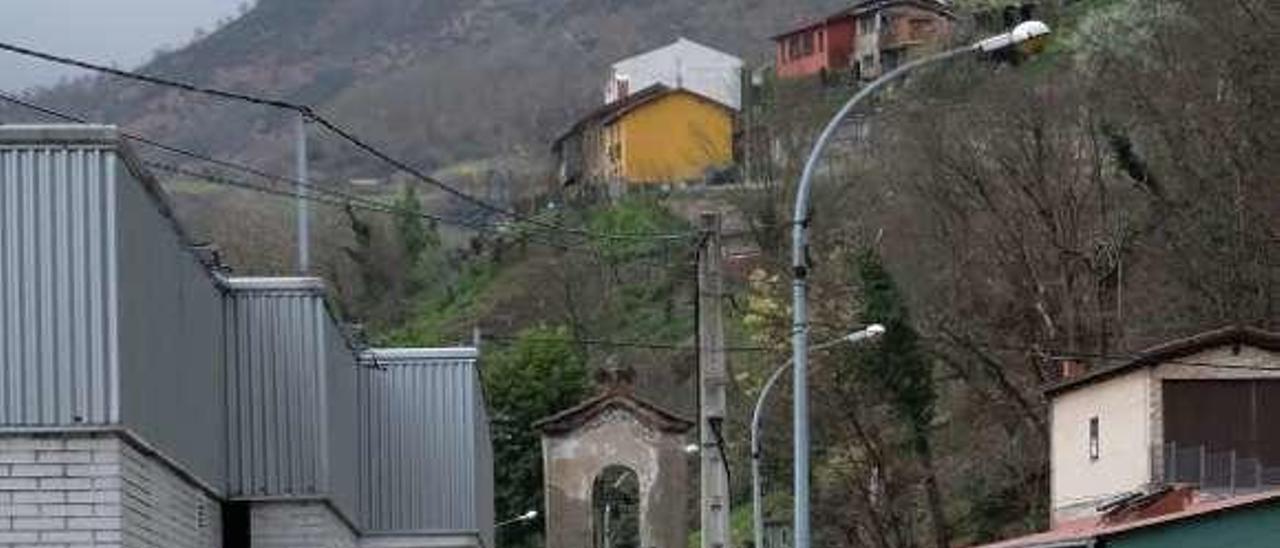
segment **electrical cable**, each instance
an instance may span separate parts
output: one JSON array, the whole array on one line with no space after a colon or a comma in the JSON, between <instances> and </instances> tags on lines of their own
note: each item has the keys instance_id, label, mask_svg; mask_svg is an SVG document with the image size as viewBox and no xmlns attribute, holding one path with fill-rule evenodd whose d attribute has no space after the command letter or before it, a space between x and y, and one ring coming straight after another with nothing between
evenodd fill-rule
<instances>
[{"instance_id":1,"label":"electrical cable","mask_svg":"<svg viewBox=\"0 0 1280 548\"><path fill-rule=\"evenodd\" d=\"M291 191L270 188L208 173L203 173L157 162L144 162L149 168L199 179L211 183L294 199L300 197ZM382 204L372 204L361 202L351 202L338 199L309 195L302 198L314 202L337 207L350 207L361 210L392 215L402 215L406 210ZM595 256L596 253L588 249L540 239L530 234L524 234L526 242L563 251ZM423 217L431 220L446 221L455 226L467 226L478 232L485 233L502 234L499 230L487 225L459 225L459 221L445 219L424 213L417 213Z\"/></svg>"},{"instance_id":2,"label":"electrical cable","mask_svg":"<svg viewBox=\"0 0 1280 548\"><path fill-rule=\"evenodd\" d=\"M122 70L72 58L39 51L0 41L0 49L21 55L107 74L117 77L216 97L227 100L238 101L292 111L319 125L350 144L362 150L390 166L409 174L420 181L479 207L517 220L549 229L584 237L617 240L682 240L690 237L695 233L600 233L546 222L531 216L526 216L478 198L428 175L361 139L351 131L319 114L310 106L273 98L265 98L241 92L235 92Z\"/></svg>"},{"instance_id":3,"label":"electrical cable","mask_svg":"<svg viewBox=\"0 0 1280 548\"><path fill-rule=\"evenodd\" d=\"M535 338L486 334L481 338L495 342L528 342L538 344L570 344L601 347L647 349L652 350L690 351L697 350L697 346L639 341L628 341L601 339L567 338ZM764 347L742 346L732 346L722 349L726 352L742 353L755 352L764 352L772 350Z\"/></svg>"},{"instance_id":4,"label":"electrical cable","mask_svg":"<svg viewBox=\"0 0 1280 548\"><path fill-rule=\"evenodd\" d=\"M120 131L121 137L168 152L273 181L286 183L333 197L320 198L312 194L270 188L205 172L198 172L159 162L145 162L147 166L157 170L196 178L212 183L284 197L299 198L336 207L352 206L362 210L393 215L415 215L427 220L483 233L507 235L510 225L495 225L449 218L425 212L412 211L396 205L374 200L263 171L252 167L224 160L165 143L132 132ZM94 123L82 117L45 107L0 91L0 99L61 120L84 124ZM543 237L543 233L524 232L516 235L526 241L547 247L599 256L599 251L581 246L574 246ZM628 262L658 254L654 253L646 256L628 257Z\"/></svg>"}]
</instances>

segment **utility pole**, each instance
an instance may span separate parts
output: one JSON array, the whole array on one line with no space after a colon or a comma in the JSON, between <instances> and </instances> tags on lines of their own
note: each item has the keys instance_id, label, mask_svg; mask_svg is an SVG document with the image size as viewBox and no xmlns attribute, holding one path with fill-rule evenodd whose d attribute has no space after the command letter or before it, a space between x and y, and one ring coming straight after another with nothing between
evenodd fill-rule
<instances>
[{"instance_id":1,"label":"utility pole","mask_svg":"<svg viewBox=\"0 0 1280 548\"><path fill-rule=\"evenodd\" d=\"M298 113L296 128L296 170L297 222L298 270L300 275L307 276L310 270L309 230L310 226L308 197L307 192L308 179L307 152L307 137L306 133L307 119L306 114Z\"/></svg>"},{"instance_id":2,"label":"utility pole","mask_svg":"<svg viewBox=\"0 0 1280 548\"><path fill-rule=\"evenodd\" d=\"M718 213L705 212L700 216L704 238L699 254L698 269L698 297L700 412L701 499L700 504L702 548L729 548L729 517L730 513L728 464L724 459L722 428L726 410L726 388L728 377L725 359L722 308L723 286L721 264L722 251L721 234L721 218Z\"/></svg>"}]
</instances>

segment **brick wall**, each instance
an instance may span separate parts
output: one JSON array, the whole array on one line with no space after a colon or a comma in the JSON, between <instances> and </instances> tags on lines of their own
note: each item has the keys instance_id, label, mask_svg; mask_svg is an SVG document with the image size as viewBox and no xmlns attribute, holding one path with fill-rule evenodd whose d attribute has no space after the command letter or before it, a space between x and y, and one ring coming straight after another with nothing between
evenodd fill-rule
<instances>
[{"instance_id":1,"label":"brick wall","mask_svg":"<svg viewBox=\"0 0 1280 548\"><path fill-rule=\"evenodd\" d=\"M27 544L39 546L120 546L122 527L118 459L121 444L112 437L23 437L0 437L0 547Z\"/></svg>"},{"instance_id":2,"label":"brick wall","mask_svg":"<svg viewBox=\"0 0 1280 548\"><path fill-rule=\"evenodd\" d=\"M252 502L250 514L253 548L355 548L358 544L355 534L326 503L318 502L282 502Z\"/></svg>"},{"instance_id":3,"label":"brick wall","mask_svg":"<svg viewBox=\"0 0 1280 548\"><path fill-rule=\"evenodd\" d=\"M149 456L113 434L60 434L56 435L0 435L0 546L30 545L53 548L110 547L218 548L221 538L218 503L153 456Z\"/></svg>"},{"instance_id":4,"label":"brick wall","mask_svg":"<svg viewBox=\"0 0 1280 548\"><path fill-rule=\"evenodd\" d=\"M143 454L130 445L122 444L120 477L123 487L121 499L124 522L123 537L128 548L221 548L222 536L220 502L179 476L160 460Z\"/></svg>"}]
</instances>

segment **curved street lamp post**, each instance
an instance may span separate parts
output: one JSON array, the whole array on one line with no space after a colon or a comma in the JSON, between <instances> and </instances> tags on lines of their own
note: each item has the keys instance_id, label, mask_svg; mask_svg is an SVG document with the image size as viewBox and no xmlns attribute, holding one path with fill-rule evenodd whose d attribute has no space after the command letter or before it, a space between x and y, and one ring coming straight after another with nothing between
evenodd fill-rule
<instances>
[{"instance_id":1,"label":"curved street lamp post","mask_svg":"<svg viewBox=\"0 0 1280 548\"><path fill-rule=\"evenodd\" d=\"M810 198L813 177L822 154L844 118L859 104L889 83L919 68L966 55L988 54L1012 48L1038 48L1050 32L1049 27L1040 21L1028 21L1018 25L1012 31L983 40L974 44L942 52L903 64L865 86L842 106L820 134L806 162L797 190L792 221L793 321L792 338L793 356L794 498L793 548L811 548L810 503L809 423L807 374L808 368L808 319L807 302L809 269L807 259Z\"/></svg>"},{"instance_id":2,"label":"curved street lamp post","mask_svg":"<svg viewBox=\"0 0 1280 548\"><path fill-rule=\"evenodd\" d=\"M792 365L792 361L788 360L773 371L763 386L755 404L750 427L753 519L754 547L764 547L764 535L762 493L760 474L760 466L762 458L761 436L763 407L771 392L773 387L781 377ZM877 338L885 332L884 326L876 323L864 329L834 340L814 346L812 350L821 350L844 343L855 344Z\"/></svg>"}]
</instances>

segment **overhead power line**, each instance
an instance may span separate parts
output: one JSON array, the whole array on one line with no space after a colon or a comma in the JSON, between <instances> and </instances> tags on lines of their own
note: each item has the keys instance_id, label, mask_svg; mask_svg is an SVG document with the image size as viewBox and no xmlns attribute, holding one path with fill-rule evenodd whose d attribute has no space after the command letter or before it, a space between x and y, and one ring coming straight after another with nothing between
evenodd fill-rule
<instances>
[{"instance_id":1,"label":"overhead power line","mask_svg":"<svg viewBox=\"0 0 1280 548\"><path fill-rule=\"evenodd\" d=\"M261 171L251 167L215 158L161 142L133 133L122 131L121 135L126 139L166 151L268 179L298 185L318 193L299 196L297 192L258 185L246 181L204 172L199 172L160 162L143 162L151 169L191 177L215 184L288 198L299 198L336 207L348 206L365 211L394 215L410 214L431 221L484 233L503 234L501 228L494 225L447 218L429 213L408 210L402 207L294 180L290 178ZM81 117L49 108L0 92L0 99L62 120L85 124L92 123ZM523 233L524 238L531 243L564 251L594 255L598 254L589 249L543 239L531 233Z\"/></svg>"},{"instance_id":2,"label":"overhead power line","mask_svg":"<svg viewBox=\"0 0 1280 548\"><path fill-rule=\"evenodd\" d=\"M329 197L318 195L304 195L303 199L340 208L349 206L359 210L396 216L410 214L426 219L469 229L477 232L501 235L507 235L495 226L443 218L428 213L412 212L401 207L377 202L345 200L340 197ZM204 173L158 162L145 162L147 167L160 171L186 176L214 184L290 198L297 198L298 194L292 191L261 186L236 179L209 173ZM589 248L543 239L536 233L525 233L520 236L529 243L566 252L594 256L599 255Z\"/></svg>"},{"instance_id":3,"label":"overhead power line","mask_svg":"<svg viewBox=\"0 0 1280 548\"><path fill-rule=\"evenodd\" d=\"M339 197L346 201L362 203L376 209L394 210L397 206L350 194L287 177L269 173L246 165L219 159L173 145L166 144L138 134L121 130L120 135L129 140L172 153L266 179L302 187L311 191ZM82 117L36 104L0 91L0 99L41 113L56 118L76 123L87 124L93 123ZM463 221L448 219L428 214L422 214L430 220L437 220L444 223L470 227ZM232 186L241 186L255 190L260 190L256 185L238 184ZM284 195L299 197L293 192L279 191ZM203 178L206 174L187 174ZM160 165L161 170L167 166ZM174 169L164 169L170 172Z\"/></svg>"},{"instance_id":4,"label":"overhead power line","mask_svg":"<svg viewBox=\"0 0 1280 548\"><path fill-rule=\"evenodd\" d=\"M484 334L482 339L505 343L520 342L527 342L539 344L570 344L602 347L681 351L697 351L697 346L654 342L600 339L582 338L546 338L509 336ZM764 347L746 346L729 346L722 349L727 352L743 353L754 352L764 352L770 350Z\"/></svg>"},{"instance_id":5,"label":"overhead power line","mask_svg":"<svg viewBox=\"0 0 1280 548\"><path fill-rule=\"evenodd\" d=\"M0 50L56 63L111 75L117 77L219 98L232 101L238 101L296 112L331 132L343 140L389 165L412 176L418 180L483 209L529 224L582 237L618 240L638 239L681 240L691 238L694 233L600 233L545 221L531 216L526 216L476 197L433 177L387 153L357 136L351 131L319 114L310 106L275 98L268 98L246 93L230 91L118 69L73 58L40 51L0 41Z\"/></svg>"},{"instance_id":6,"label":"overhead power line","mask_svg":"<svg viewBox=\"0 0 1280 548\"><path fill-rule=\"evenodd\" d=\"M350 206L365 211L394 215L414 215L426 220L482 233L510 235L505 226L445 217L425 212L408 210L401 206L383 202L309 183L305 183L289 177L271 173L249 166L221 159L155 140L145 136L123 130L119 133L125 139L168 152L265 179L302 187L314 192L301 195L294 191L265 187L242 180L205 172L199 172L160 162L146 162L147 166L157 170L199 179L211 183L283 197L298 198L336 207ZM531 227L523 227L516 235L533 244L597 257L600 253L589 245L571 245L557 240L546 232L530 232ZM94 123L86 118L37 104L0 91L0 99L60 120L84 124ZM654 253L635 259L648 259Z\"/></svg>"}]
</instances>

